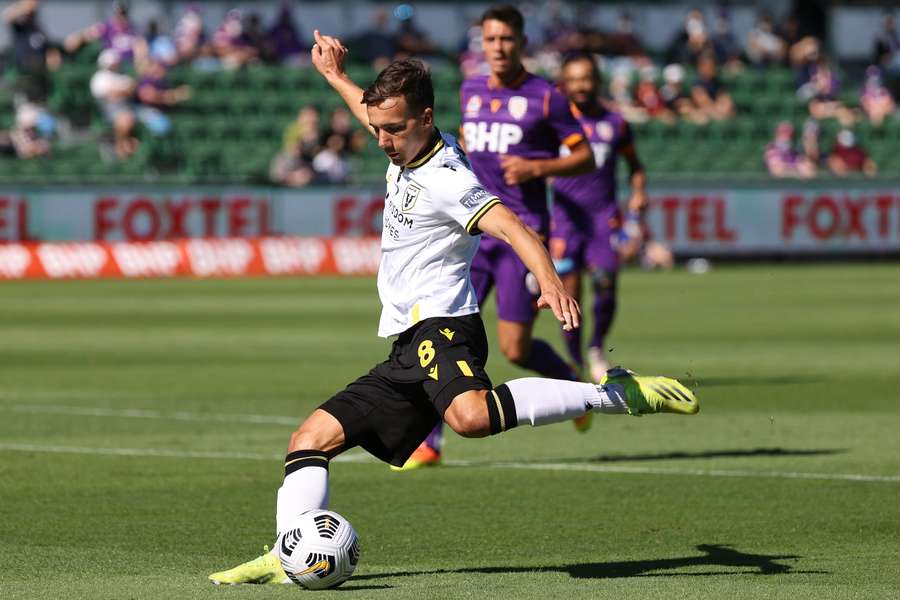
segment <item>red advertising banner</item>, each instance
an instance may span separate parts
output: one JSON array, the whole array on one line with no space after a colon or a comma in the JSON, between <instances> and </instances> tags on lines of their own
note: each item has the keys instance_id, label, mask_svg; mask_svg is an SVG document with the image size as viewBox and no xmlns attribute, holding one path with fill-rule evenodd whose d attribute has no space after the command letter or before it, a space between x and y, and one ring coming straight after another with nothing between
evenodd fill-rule
<instances>
[{"instance_id":1,"label":"red advertising banner","mask_svg":"<svg viewBox=\"0 0 900 600\"><path fill-rule=\"evenodd\" d=\"M184 276L197 278L287 275L371 275L377 273L380 257L380 240L376 238L273 237L269 238L227 238L142 242L84 242L0 244L0 280L21 279L147 278Z\"/></svg>"}]
</instances>

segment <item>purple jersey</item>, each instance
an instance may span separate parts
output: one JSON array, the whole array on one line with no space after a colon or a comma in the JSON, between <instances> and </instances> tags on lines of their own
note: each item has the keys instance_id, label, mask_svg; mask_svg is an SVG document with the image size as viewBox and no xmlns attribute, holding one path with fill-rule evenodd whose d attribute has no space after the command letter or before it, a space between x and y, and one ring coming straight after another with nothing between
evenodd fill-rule
<instances>
[{"instance_id":1,"label":"purple jersey","mask_svg":"<svg viewBox=\"0 0 900 600\"><path fill-rule=\"evenodd\" d=\"M477 177L487 190L498 197L528 225L541 233L547 233L549 222L545 179L533 179L519 185L506 185L499 158L506 154L531 159L557 158L561 145L572 147L584 138L582 129L572 114L564 96L546 80L523 71L522 75L510 87L494 87L487 76L477 76L464 81L461 88L462 128L468 158Z\"/></svg>"},{"instance_id":2,"label":"purple jersey","mask_svg":"<svg viewBox=\"0 0 900 600\"><path fill-rule=\"evenodd\" d=\"M134 47L140 37L135 31L128 21L113 17L100 25L100 37L102 44L105 49L113 49L119 56L121 61L126 62L132 62L134 55Z\"/></svg>"},{"instance_id":3,"label":"purple jersey","mask_svg":"<svg viewBox=\"0 0 900 600\"><path fill-rule=\"evenodd\" d=\"M594 155L596 167L592 172L581 175L555 178L553 185L554 207L559 206L564 209L571 204L589 212L602 211L617 203L616 180L617 159L622 149L633 143L632 131L622 116L618 113L602 109L599 114L592 116L584 115L573 106L573 112L581 125L590 144Z\"/></svg>"}]
</instances>

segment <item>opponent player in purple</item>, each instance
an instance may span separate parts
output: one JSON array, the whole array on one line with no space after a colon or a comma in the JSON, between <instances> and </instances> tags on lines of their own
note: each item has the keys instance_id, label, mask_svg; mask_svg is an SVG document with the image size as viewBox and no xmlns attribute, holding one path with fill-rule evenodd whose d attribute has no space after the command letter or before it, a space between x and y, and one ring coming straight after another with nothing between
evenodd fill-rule
<instances>
[{"instance_id":1,"label":"opponent player in purple","mask_svg":"<svg viewBox=\"0 0 900 600\"><path fill-rule=\"evenodd\" d=\"M467 156L478 179L489 192L496 195L527 225L546 241L549 236L550 217L547 201L547 177L590 172L593 167L593 157L580 125L571 112L568 101L551 83L526 71L522 63L526 39L523 33L524 23L521 13L511 5L500 5L488 9L481 18L483 49L491 74L467 79L463 82L460 94L462 113L462 135ZM503 242L485 234L471 266L471 276L479 304L483 305L491 290L495 288L498 318L498 340L501 352L513 363L548 377L559 379L578 379L578 373L544 341L531 338L536 314L537 289L525 265ZM411 468L440 461L441 428L440 423L403 468ZM560 146L567 148L565 156L560 155Z\"/></svg>"},{"instance_id":2,"label":"opponent player in purple","mask_svg":"<svg viewBox=\"0 0 900 600\"><path fill-rule=\"evenodd\" d=\"M604 339L610 329L616 308L616 289L619 259L616 241L637 233L647 201L645 171L637 156L630 127L620 114L607 109L599 102L600 74L590 54L575 54L564 60L561 76L561 88L571 102L573 112L583 128L594 154L596 168L588 174L555 178L553 182L553 227L550 244L551 253L567 291L577 299L581 296L582 272L589 274L594 294L592 331L588 346L587 358L592 380L598 383L609 368L604 348ZM617 202L616 175L617 159L620 155L626 159L630 172L631 195L624 227ZM580 330L562 333L571 358L576 365L584 365Z\"/></svg>"}]
</instances>

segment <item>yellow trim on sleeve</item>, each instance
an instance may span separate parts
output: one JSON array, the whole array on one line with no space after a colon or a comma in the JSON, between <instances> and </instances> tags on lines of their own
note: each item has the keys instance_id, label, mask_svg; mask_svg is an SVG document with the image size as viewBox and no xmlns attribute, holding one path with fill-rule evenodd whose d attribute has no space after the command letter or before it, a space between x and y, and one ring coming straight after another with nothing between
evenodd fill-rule
<instances>
[{"instance_id":1,"label":"yellow trim on sleeve","mask_svg":"<svg viewBox=\"0 0 900 600\"><path fill-rule=\"evenodd\" d=\"M482 206L470 219L466 226L466 231L473 235L479 221L489 209L498 204L501 204L501 200L495 196Z\"/></svg>"},{"instance_id":2,"label":"yellow trim on sleeve","mask_svg":"<svg viewBox=\"0 0 900 600\"><path fill-rule=\"evenodd\" d=\"M420 304L416 303L411 310L411 325L417 324L420 320Z\"/></svg>"},{"instance_id":3,"label":"yellow trim on sleeve","mask_svg":"<svg viewBox=\"0 0 900 600\"><path fill-rule=\"evenodd\" d=\"M572 133L564 139L562 143L566 146L570 148L574 147L578 143L584 140L584 135L581 133Z\"/></svg>"}]
</instances>

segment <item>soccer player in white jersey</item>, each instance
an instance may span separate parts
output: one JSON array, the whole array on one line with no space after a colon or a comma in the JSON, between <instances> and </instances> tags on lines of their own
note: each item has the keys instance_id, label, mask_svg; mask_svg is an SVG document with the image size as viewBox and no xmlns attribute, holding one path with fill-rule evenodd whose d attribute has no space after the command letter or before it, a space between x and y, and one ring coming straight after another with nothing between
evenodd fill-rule
<instances>
[{"instance_id":1,"label":"soccer player in white jersey","mask_svg":"<svg viewBox=\"0 0 900 600\"><path fill-rule=\"evenodd\" d=\"M383 308L378 333L382 337L396 336L389 357L313 411L289 438L283 483L276 496L276 535L288 529L304 511L328 507L328 460L357 445L390 465L401 466L440 419L463 437L477 438L500 433L522 424L537 426L571 419L591 411L610 414L696 413L700 406L692 392L672 378L638 376L622 369L611 371L600 384L538 378L519 378L494 387L485 371L488 345L469 271L482 231L508 243L537 278L541 293L538 305L551 310L564 328L579 327L580 310L575 300L565 291L542 242L495 196L483 189L453 137L439 132L434 126L432 85L429 72L418 60L392 62L365 91L352 82L342 67L346 51L339 40L316 32L311 61L373 135L390 160L386 178L386 196L378 288ZM275 550L237 567L208 576L215 583L287 583Z\"/></svg>"}]
</instances>

